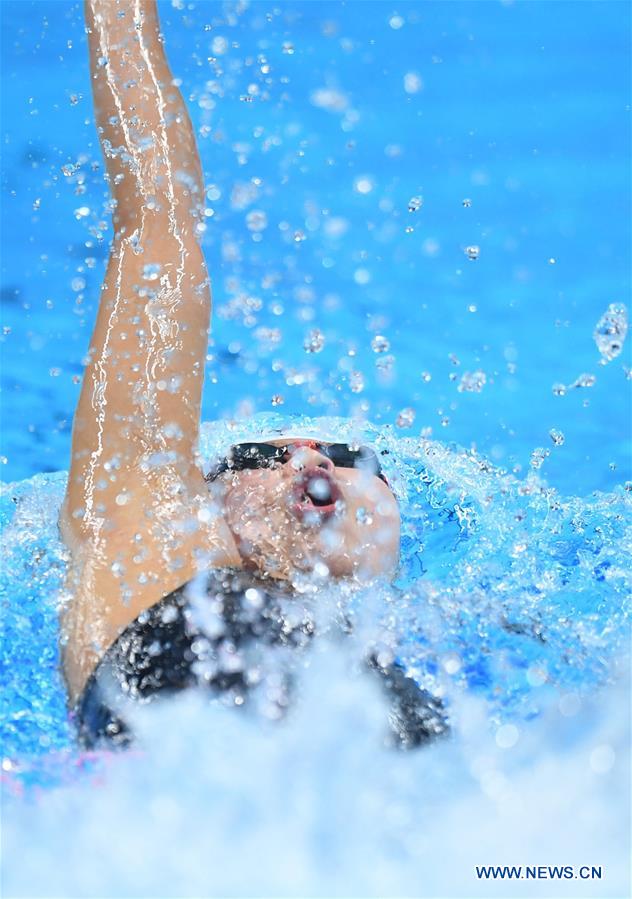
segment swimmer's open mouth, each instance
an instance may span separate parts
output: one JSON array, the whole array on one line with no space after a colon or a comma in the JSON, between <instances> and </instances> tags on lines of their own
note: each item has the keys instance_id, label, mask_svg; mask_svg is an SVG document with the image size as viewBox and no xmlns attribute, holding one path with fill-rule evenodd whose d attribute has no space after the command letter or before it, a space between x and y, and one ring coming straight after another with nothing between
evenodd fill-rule
<instances>
[{"instance_id":1,"label":"swimmer's open mouth","mask_svg":"<svg viewBox=\"0 0 632 899\"><path fill-rule=\"evenodd\" d=\"M329 472L319 468L311 468L303 471L293 482L293 501L292 510L301 519L316 514L321 518L329 518L337 511L337 504L342 498L342 493Z\"/></svg>"}]
</instances>

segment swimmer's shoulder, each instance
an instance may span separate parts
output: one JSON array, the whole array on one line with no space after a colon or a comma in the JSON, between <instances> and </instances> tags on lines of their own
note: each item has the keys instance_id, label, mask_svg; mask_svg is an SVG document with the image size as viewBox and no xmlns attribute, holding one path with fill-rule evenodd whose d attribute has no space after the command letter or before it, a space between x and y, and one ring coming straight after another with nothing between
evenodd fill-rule
<instances>
[{"instance_id":1,"label":"swimmer's shoulder","mask_svg":"<svg viewBox=\"0 0 632 899\"><path fill-rule=\"evenodd\" d=\"M231 532L222 514L213 506L201 476L199 481L172 495L165 495L142 487L126 490L126 501L116 507L96 508L91 516L73 514L66 499L60 512L60 533L69 551L69 564L66 585L66 599L61 614L64 671L71 696L77 696L102 655L122 631L144 611L193 578L203 570L241 566L241 559Z\"/></svg>"}]
</instances>

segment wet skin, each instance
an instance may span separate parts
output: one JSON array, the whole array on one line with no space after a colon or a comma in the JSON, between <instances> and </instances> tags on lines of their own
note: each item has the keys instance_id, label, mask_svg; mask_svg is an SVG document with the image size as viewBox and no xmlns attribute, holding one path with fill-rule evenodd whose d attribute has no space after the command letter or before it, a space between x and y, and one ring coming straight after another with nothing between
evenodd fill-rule
<instances>
[{"instance_id":1,"label":"wet skin","mask_svg":"<svg viewBox=\"0 0 632 899\"><path fill-rule=\"evenodd\" d=\"M336 577L353 576L364 578L393 573L399 558L400 516L397 502L388 486L373 473L356 469L336 467L331 460L316 449L295 444L287 461L270 468L223 473L214 483L213 492L221 505L244 565L278 577L291 577L293 569L310 570L319 562L325 564L330 574Z\"/></svg>"},{"instance_id":2,"label":"wet skin","mask_svg":"<svg viewBox=\"0 0 632 899\"><path fill-rule=\"evenodd\" d=\"M204 184L193 128L165 54L154 0L86 0L85 9L95 113L112 195L114 236L74 421L69 479L58 524L71 557L61 612L63 669L73 701L108 646L140 613L208 568L230 566L255 568L276 577L291 578L293 571L325 564L332 577L390 574L398 563L400 519L396 501L387 486L374 475L354 469L335 468L325 456L306 446L278 468L223 475L210 489L196 463L203 378L211 311L210 283L198 237L198 225L204 200Z\"/></svg>"}]
</instances>

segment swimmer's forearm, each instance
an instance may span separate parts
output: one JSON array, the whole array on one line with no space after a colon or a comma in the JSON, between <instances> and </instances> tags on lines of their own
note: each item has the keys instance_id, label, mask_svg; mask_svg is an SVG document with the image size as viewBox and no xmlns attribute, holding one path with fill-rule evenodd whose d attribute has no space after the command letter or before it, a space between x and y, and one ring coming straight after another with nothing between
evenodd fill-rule
<instances>
[{"instance_id":1,"label":"swimmer's forearm","mask_svg":"<svg viewBox=\"0 0 632 899\"><path fill-rule=\"evenodd\" d=\"M203 197L203 179L193 131L185 105L171 73L166 57L160 32L155 0L86 0L85 7L96 118L115 204L114 221L116 233L128 233L152 219L164 219L172 233L194 230L194 217Z\"/></svg>"},{"instance_id":2,"label":"swimmer's forearm","mask_svg":"<svg viewBox=\"0 0 632 899\"><path fill-rule=\"evenodd\" d=\"M174 87L162 44L154 2L135 0L86 0L86 13L96 117L116 206L113 218L115 234L73 428L72 455L66 505L68 520L84 534L100 519L111 519L120 513L116 497L131 485L155 496L159 489L151 480L168 469L172 478L202 479L194 467L211 302L210 289L203 256L195 234L194 207L202 198L202 177L192 129L180 92Z\"/></svg>"}]
</instances>

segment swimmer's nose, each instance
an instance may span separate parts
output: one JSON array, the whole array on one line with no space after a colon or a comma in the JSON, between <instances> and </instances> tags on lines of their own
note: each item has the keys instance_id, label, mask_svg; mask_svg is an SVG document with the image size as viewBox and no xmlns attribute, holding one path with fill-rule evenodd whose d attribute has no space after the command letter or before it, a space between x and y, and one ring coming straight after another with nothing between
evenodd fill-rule
<instances>
[{"instance_id":1,"label":"swimmer's nose","mask_svg":"<svg viewBox=\"0 0 632 899\"><path fill-rule=\"evenodd\" d=\"M308 445L296 445L290 450L291 456L291 466L299 470L306 468L320 468L330 473L334 472L335 467L332 461L320 451Z\"/></svg>"}]
</instances>

